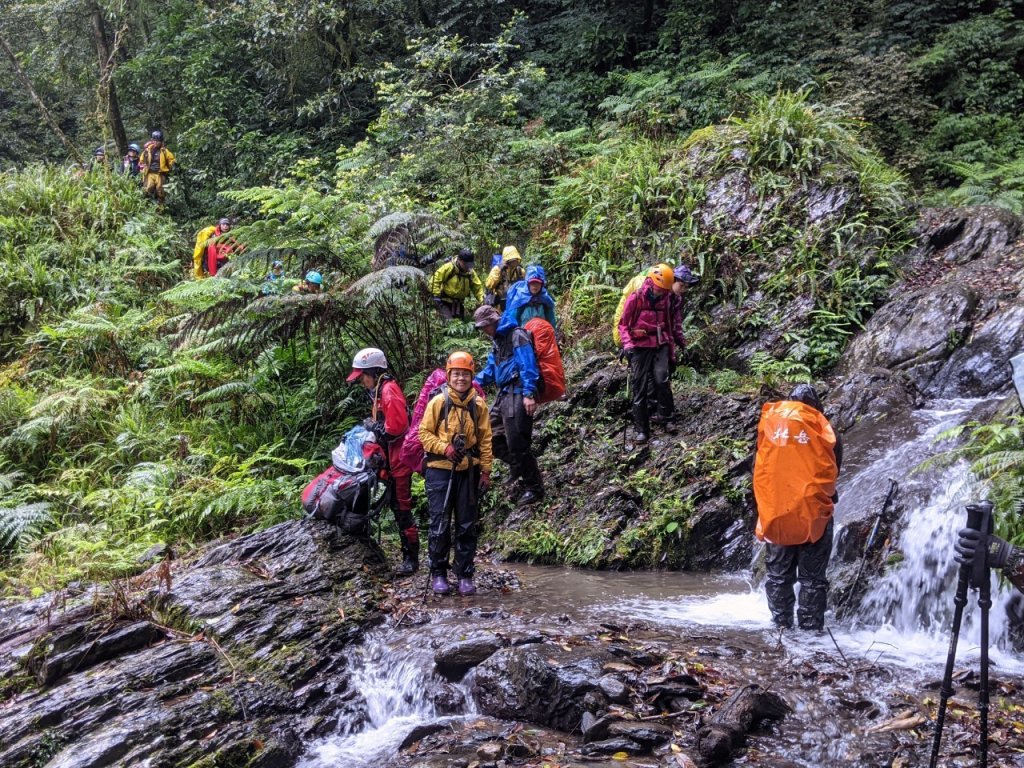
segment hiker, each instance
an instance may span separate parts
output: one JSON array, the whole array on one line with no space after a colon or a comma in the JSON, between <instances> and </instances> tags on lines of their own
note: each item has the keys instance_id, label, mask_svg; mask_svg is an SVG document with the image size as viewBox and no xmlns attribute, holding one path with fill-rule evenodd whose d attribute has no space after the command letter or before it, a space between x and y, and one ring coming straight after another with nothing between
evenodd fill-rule
<instances>
[{"instance_id":1,"label":"hiker","mask_svg":"<svg viewBox=\"0 0 1024 768\"><path fill-rule=\"evenodd\" d=\"M304 295L319 294L322 290L322 277L321 273L315 270L309 270L304 277L303 281L293 287L293 292Z\"/></svg>"},{"instance_id":2,"label":"hiker","mask_svg":"<svg viewBox=\"0 0 1024 768\"><path fill-rule=\"evenodd\" d=\"M651 424L667 426L674 417L675 409L670 380L676 346L685 345L680 324L675 318L679 311L674 303L672 289L675 274L668 264L659 264L651 268L640 288L628 296L618 326L619 334L630 365L630 386L632 394L632 411L636 443L648 442ZM650 401L657 401L657 412L652 418Z\"/></svg>"},{"instance_id":3,"label":"hiker","mask_svg":"<svg viewBox=\"0 0 1024 768\"><path fill-rule=\"evenodd\" d=\"M457 589L460 595L470 595L476 592L473 576L478 533L479 497L489 490L492 459L492 436L487 405L473 388L474 360L468 352L456 351L449 356L446 364L447 386L430 400L419 427L419 436L426 455L425 485L430 515L428 548L432 591L436 594L447 594L451 589L447 578L452 537L452 511L454 515L454 573L458 580Z\"/></svg>"},{"instance_id":4,"label":"hiker","mask_svg":"<svg viewBox=\"0 0 1024 768\"><path fill-rule=\"evenodd\" d=\"M504 316L520 326L525 326L527 322L535 317L540 317L548 321L553 329L557 330L557 323L554 309L555 303L546 288L546 273L541 265L530 265L525 271L525 279L513 285L509 291Z\"/></svg>"},{"instance_id":5,"label":"hiker","mask_svg":"<svg viewBox=\"0 0 1024 768\"><path fill-rule=\"evenodd\" d=\"M100 146L95 149L90 160L89 166L89 170L94 170L98 168L102 168L106 163L105 147Z\"/></svg>"},{"instance_id":6,"label":"hiker","mask_svg":"<svg viewBox=\"0 0 1024 768\"><path fill-rule=\"evenodd\" d=\"M529 333L507 318L501 317L493 307L482 305L473 315L474 326L492 339L492 346L486 365L473 381L484 387L493 383L498 391L491 410L490 419L494 456L509 465L512 479L521 481L523 491L516 503L521 506L542 500L544 496L543 480L531 447L539 372L537 360Z\"/></svg>"},{"instance_id":7,"label":"hiker","mask_svg":"<svg viewBox=\"0 0 1024 768\"><path fill-rule=\"evenodd\" d=\"M228 218L221 218L206 244L206 271L209 276L216 276L221 269L228 263L232 254L242 251L237 241L229 234L232 228L232 221Z\"/></svg>"},{"instance_id":8,"label":"hiker","mask_svg":"<svg viewBox=\"0 0 1024 768\"><path fill-rule=\"evenodd\" d=\"M205 227L197 233L193 254L193 277L198 280L203 279L208 276L206 269L206 250L210 240L213 237L219 232L218 227L225 225L230 228L231 224L231 220L227 218L221 218L218 223Z\"/></svg>"},{"instance_id":9,"label":"hiker","mask_svg":"<svg viewBox=\"0 0 1024 768\"><path fill-rule=\"evenodd\" d=\"M1024 547L1018 547L997 536L989 534L985 544L988 550L987 561L989 567L1003 570L1003 574L1019 591L1024 592ZM980 548L983 534L976 529L964 528L959 531L955 549L955 559L960 564L972 563Z\"/></svg>"},{"instance_id":10,"label":"hiker","mask_svg":"<svg viewBox=\"0 0 1024 768\"><path fill-rule=\"evenodd\" d=\"M401 387L392 375L387 372L388 364L382 349L364 348L354 356L351 374L346 378L349 383L359 382L365 389L371 401L371 416L364 421L363 426L374 433L377 440L385 449L387 456L386 472L391 493L391 506L401 542L402 563L394 570L397 575L410 575L419 568L419 542L418 529L412 515L413 502L411 492L412 470L401 461L402 444L410 425L405 397Z\"/></svg>"},{"instance_id":11,"label":"hiker","mask_svg":"<svg viewBox=\"0 0 1024 768\"><path fill-rule=\"evenodd\" d=\"M445 320L464 319L465 315L464 300L473 294L479 304L483 302L483 287L474 270L474 255L470 249L462 248L454 258L443 264L434 272L429 281L429 291L438 310Z\"/></svg>"},{"instance_id":12,"label":"hiker","mask_svg":"<svg viewBox=\"0 0 1024 768\"><path fill-rule=\"evenodd\" d=\"M648 275L649 270L645 269L631 279L624 288L614 316L613 327L613 339L616 346L622 346L621 338L619 334L618 325L628 297L639 288ZM681 310L683 297L691 285L699 283L699 276L693 274L687 265L680 265L673 270L674 281L672 288L673 294L677 300L675 304ZM681 326L682 314L680 310L678 321ZM688 252L684 251L684 256Z\"/></svg>"},{"instance_id":13,"label":"hiker","mask_svg":"<svg viewBox=\"0 0 1024 768\"><path fill-rule=\"evenodd\" d=\"M505 308L507 295L510 288L526 276L521 264L521 256L517 248L513 245L504 246L500 259L500 264L493 266L485 282L486 292L484 302L493 306L501 313Z\"/></svg>"},{"instance_id":14,"label":"hiker","mask_svg":"<svg viewBox=\"0 0 1024 768\"><path fill-rule=\"evenodd\" d=\"M756 536L766 543L766 594L773 621L779 628L793 628L794 584L800 582L799 605L796 612L799 629L823 630L829 582L825 579L833 543L833 509L838 497L834 486L843 460L842 442L823 413L818 394L811 385L802 384L795 387L787 400L767 403L763 406L758 428L753 487L758 516Z\"/></svg>"},{"instance_id":15,"label":"hiker","mask_svg":"<svg viewBox=\"0 0 1024 768\"><path fill-rule=\"evenodd\" d=\"M176 161L172 152L165 146L163 133L159 130L154 130L151 135L151 140L146 143L140 158L140 165L143 178L143 189L146 196L153 198L162 204L165 199L165 192L164 187L168 177Z\"/></svg>"},{"instance_id":16,"label":"hiker","mask_svg":"<svg viewBox=\"0 0 1024 768\"><path fill-rule=\"evenodd\" d=\"M127 175L134 178L139 176L141 171L140 154L140 148L137 143L129 144L127 153L122 160L121 169L122 174Z\"/></svg>"},{"instance_id":17,"label":"hiker","mask_svg":"<svg viewBox=\"0 0 1024 768\"><path fill-rule=\"evenodd\" d=\"M279 260L272 261L270 270L265 277L261 290L261 294L265 296L272 295L277 295L283 292L284 288L284 267L283 262Z\"/></svg>"}]
</instances>

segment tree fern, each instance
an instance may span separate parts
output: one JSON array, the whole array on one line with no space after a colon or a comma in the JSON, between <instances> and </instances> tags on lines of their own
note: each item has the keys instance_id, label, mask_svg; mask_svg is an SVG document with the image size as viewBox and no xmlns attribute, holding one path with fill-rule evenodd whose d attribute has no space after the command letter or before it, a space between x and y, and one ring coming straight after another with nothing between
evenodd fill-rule
<instances>
[{"instance_id":1,"label":"tree fern","mask_svg":"<svg viewBox=\"0 0 1024 768\"><path fill-rule=\"evenodd\" d=\"M374 245L374 253L371 269L378 270L397 265L426 266L454 253L465 240L464 235L456 228L446 225L429 213L397 212L385 216L374 223L370 228L368 234Z\"/></svg>"}]
</instances>

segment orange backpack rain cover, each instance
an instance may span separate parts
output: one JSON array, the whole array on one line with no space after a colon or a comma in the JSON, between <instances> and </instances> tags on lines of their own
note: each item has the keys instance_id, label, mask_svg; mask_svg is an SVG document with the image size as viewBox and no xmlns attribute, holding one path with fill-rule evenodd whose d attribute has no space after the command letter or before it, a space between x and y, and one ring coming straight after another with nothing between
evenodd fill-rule
<instances>
[{"instance_id":1,"label":"orange backpack rain cover","mask_svg":"<svg viewBox=\"0 0 1024 768\"><path fill-rule=\"evenodd\" d=\"M550 402L560 399L566 392L566 383L564 369L554 330L551 324L543 318L536 317L531 319L522 327L531 334L539 371L544 384L543 390L537 392L535 399L538 404Z\"/></svg>"},{"instance_id":2,"label":"orange backpack rain cover","mask_svg":"<svg viewBox=\"0 0 1024 768\"><path fill-rule=\"evenodd\" d=\"M820 540L832 515L836 480L838 473L835 457L836 436L826 417L813 407L798 401L767 402L763 407L758 427L758 444L754 469L753 487L758 513L757 538L786 547Z\"/></svg>"}]
</instances>

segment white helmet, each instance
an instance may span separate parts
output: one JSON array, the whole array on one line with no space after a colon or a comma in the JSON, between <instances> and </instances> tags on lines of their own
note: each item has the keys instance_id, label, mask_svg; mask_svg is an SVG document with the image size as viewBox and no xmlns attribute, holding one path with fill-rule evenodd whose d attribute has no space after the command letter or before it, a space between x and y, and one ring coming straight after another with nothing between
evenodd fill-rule
<instances>
[{"instance_id":1,"label":"white helmet","mask_svg":"<svg viewBox=\"0 0 1024 768\"><path fill-rule=\"evenodd\" d=\"M377 348L365 348L356 353L352 362L353 370L347 378L348 383L355 382L363 372L364 370L377 368L386 369L388 365L386 357L383 351Z\"/></svg>"}]
</instances>

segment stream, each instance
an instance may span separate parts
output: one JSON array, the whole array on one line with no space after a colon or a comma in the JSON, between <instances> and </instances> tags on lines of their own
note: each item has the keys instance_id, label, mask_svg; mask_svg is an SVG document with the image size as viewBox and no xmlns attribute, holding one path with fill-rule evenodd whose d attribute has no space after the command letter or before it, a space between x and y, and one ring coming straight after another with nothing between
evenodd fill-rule
<instances>
[{"instance_id":1,"label":"stream","mask_svg":"<svg viewBox=\"0 0 1024 768\"><path fill-rule=\"evenodd\" d=\"M300 768L335 766L442 765L447 763L411 763L398 755L399 745L415 726L440 722L451 726L479 718L471 690L473 672L454 684L445 683L434 669L435 648L481 632L500 634L535 631L552 636L601 632L601 627L635 625L637 637L671 647L689 647L736 679L773 686L794 707L794 712L769 733L752 737L750 750L732 764L784 766L875 765L871 758L891 748L886 734L868 734L862 714L869 711L875 721L896 715L896 701L938 695L933 686L941 677L948 646L956 570L951 551L955 533L964 520L963 505L983 493L962 463L916 471L924 459L950 446L935 444L939 434L970 419L984 400L939 401L904 417L882 421L849 433L836 517L839 526L878 512L892 477L899 482L907 512L898 541L888 545L902 553L902 561L874 578L857 615L839 623L829 614L830 633L789 632L782 636L772 627L763 591L744 574L710 574L671 572L601 572L523 565L501 566L516 573L522 588L510 591L483 590L472 599L451 598L429 602L424 623L414 626L385 625L368 636L355 662L357 684L366 702L364 720L340 724L336 734L310 745ZM994 579L991 618L992 676L1002 679L1024 679L1024 659L1010 648L1006 618L1015 597ZM977 597L972 593L960 638L957 667L978 667ZM435 696L440 685L460 703L455 714L442 715ZM658 765L638 758L633 765ZM756 559L756 543L751 536L752 559Z\"/></svg>"}]
</instances>

